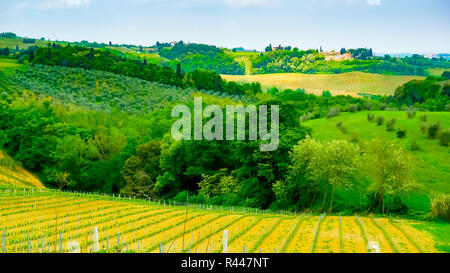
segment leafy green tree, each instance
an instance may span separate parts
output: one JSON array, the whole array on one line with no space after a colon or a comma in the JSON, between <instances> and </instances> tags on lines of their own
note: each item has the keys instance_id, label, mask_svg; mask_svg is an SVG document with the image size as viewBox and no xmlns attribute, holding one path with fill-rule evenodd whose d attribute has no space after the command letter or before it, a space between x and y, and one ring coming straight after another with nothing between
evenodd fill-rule
<instances>
[{"instance_id":1,"label":"leafy green tree","mask_svg":"<svg viewBox=\"0 0 450 273\"><path fill-rule=\"evenodd\" d=\"M153 141L141 145L137 147L137 154L128 158L123 167L122 172L125 184L121 192L130 196L153 198L156 196L154 189L157 177L161 174L161 170L159 164L161 153L161 143Z\"/></svg>"},{"instance_id":2,"label":"leafy green tree","mask_svg":"<svg viewBox=\"0 0 450 273\"><path fill-rule=\"evenodd\" d=\"M95 55L94 50L94 48L91 48L88 56L88 59L93 60Z\"/></svg>"},{"instance_id":3,"label":"leafy green tree","mask_svg":"<svg viewBox=\"0 0 450 273\"><path fill-rule=\"evenodd\" d=\"M357 146L354 145L344 140L335 140L329 143L323 144L308 137L294 147L291 153L291 163L286 181L277 181L273 188L277 198L287 200L294 200L297 204L297 208L306 207L308 203L312 206L318 193L322 190L323 197L321 209L322 211L331 186L331 197L329 211L332 212L334 194L337 187L351 188L352 184L350 177L356 172L361 161Z\"/></svg>"},{"instance_id":4,"label":"leafy green tree","mask_svg":"<svg viewBox=\"0 0 450 273\"><path fill-rule=\"evenodd\" d=\"M385 200L388 196L388 201L387 212L390 211L393 197L400 197L412 191L415 187L415 183L411 175L412 171L411 158L407 153L393 144L385 142L379 139L375 139L368 143L365 155L367 171L373 176L374 180L368 189L373 193L371 210L381 209L382 213L385 214Z\"/></svg>"},{"instance_id":5,"label":"leafy green tree","mask_svg":"<svg viewBox=\"0 0 450 273\"><path fill-rule=\"evenodd\" d=\"M7 136L4 131L0 129L0 150L2 150L4 146L7 142Z\"/></svg>"},{"instance_id":6,"label":"leafy green tree","mask_svg":"<svg viewBox=\"0 0 450 273\"><path fill-rule=\"evenodd\" d=\"M285 203L293 203L296 209L306 208L310 208L313 204L320 190L321 184L321 171L320 156L324 146L319 142L312 139L308 136L294 147L290 153L291 164L288 170L288 174L285 180L277 180L273 186L273 190L278 200Z\"/></svg>"},{"instance_id":7,"label":"leafy green tree","mask_svg":"<svg viewBox=\"0 0 450 273\"><path fill-rule=\"evenodd\" d=\"M239 184L236 178L235 172L230 172L226 169L220 169L215 173L211 175L202 175L202 179L199 183L200 193L205 195L207 198L211 198L217 196L233 193L235 194L239 192Z\"/></svg>"},{"instance_id":8,"label":"leafy green tree","mask_svg":"<svg viewBox=\"0 0 450 273\"><path fill-rule=\"evenodd\" d=\"M348 189L352 188L352 182L350 178L355 174L361 162L360 155L358 147L344 140L334 140L324 146L325 150L322 168L323 169L325 178L332 188L329 213L332 213L333 202L335 190L336 188L341 186Z\"/></svg>"}]
</instances>

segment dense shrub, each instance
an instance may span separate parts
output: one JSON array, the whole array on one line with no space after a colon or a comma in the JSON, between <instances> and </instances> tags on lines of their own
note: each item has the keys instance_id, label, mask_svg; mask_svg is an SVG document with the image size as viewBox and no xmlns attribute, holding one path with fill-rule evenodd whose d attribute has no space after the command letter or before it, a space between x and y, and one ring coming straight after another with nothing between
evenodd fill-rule
<instances>
[{"instance_id":1,"label":"dense shrub","mask_svg":"<svg viewBox=\"0 0 450 273\"><path fill-rule=\"evenodd\" d=\"M300 117L300 122L304 122L310 120L311 120L312 116L312 114L310 113L306 114L305 114Z\"/></svg>"},{"instance_id":2,"label":"dense shrub","mask_svg":"<svg viewBox=\"0 0 450 273\"><path fill-rule=\"evenodd\" d=\"M399 109L394 107L389 107L391 108L387 108L384 110L389 111L399 111Z\"/></svg>"},{"instance_id":3,"label":"dense shrub","mask_svg":"<svg viewBox=\"0 0 450 273\"><path fill-rule=\"evenodd\" d=\"M439 139L441 147L442 146L448 146L450 141L450 129L445 129L447 130L442 130L439 135Z\"/></svg>"},{"instance_id":4,"label":"dense shrub","mask_svg":"<svg viewBox=\"0 0 450 273\"><path fill-rule=\"evenodd\" d=\"M403 138L405 137L407 132L406 128L399 128L397 132L397 137L399 138Z\"/></svg>"},{"instance_id":5,"label":"dense shrub","mask_svg":"<svg viewBox=\"0 0 450 273\"><path fill-rule=\"evenodd\" d=\"M429 117L425 114L424 114L420 116L420 120L423 122L427 122L428 118Z\"/></svg>"},{"instance_id":6,"label":"dense shrub","mask_svg":"<svg viewBox=\"0 0 450 273\"><path fill-rule=\"evenodd\" d=\"M422 122L420 126L420 129L422 133L426 134L428 130L428 124L424 122Z\"/></svg>"},{"instance_id":7,"label":"dense shrub","mask_svg":"<svg viewBox=\"0 0 450 273\"><path fill-rule=\"evenodd\" d=\"M394 130L395 122L396 124L396 119L392 119L390 120L386 123L387 129L387 131L392 131Z\"/></svg>"},{"instance_id":8,"label":"dense shrub","mask_svg":"<svg viewBox=\"0 0 450 273\"><path fill-rule=\"evenodd\" d=\"M22 56L17 59L18 63L23 64L24 63L26 59L26 55L24 55Z\"/></svg>"},{"instance_id":9,"label":"dense shrub","mask_svg":"<svg viewBox=\"0 0 450 273\"><path fill-rule=\"evenodd\" d=\"M375 117L375 115L374 114L370 114L370 112L367 116L367 120L370 122L374 121Z\"/></svg>"},{"instance_id":10,"label":"dense shrub","mask_svg":"<svg viewBox=\"0 0 450 273\"><path fill-rule=\"evenodd\" d=\"M378 116L376 120L378 126L380 126L384 123L385 119L383 116Z\"/></svg>"},{"instance_id":11,"label":"dense shrub","mask_svg":"<svg viewBox=\"0 0 450 273\"><path fill-rule=\"evenodd\" d=\"M383 104L380 104L379 109L383 111L386 110L387 106L385 103L381 103Z\"/></svg>"},{"instance_id":12,"label":"dense shrub","mask_svg":"<svg viewBox=\"0 0 450 273\"><path fill-rule=\"evenodd\" d=\"M353 104L354 105L350 105L349 108L349 112L353 113L358 111L358 106Z\"/></svg>"},{"instance_id":13,"label":"dense shrub","mask_svg":"<svg viewBox=\"0 0 450 273\"><path fill-rule=\"evenodd\" d=\"M445 111L448 112L450 112L450 104L447 104L445 107Z\"/></svg>"},{"instance_id":14,"label":"dense shrub","mask_svg":"<svg viewBox=\"0 0 450 273\"><path fill-rule=\"evenodd\" d=\"M336 125L338 129L339 127L339 129L343 134L347 133L347 129L345 125L344 126L341 120L340 123L339 121Z\"/></svg>"},{"instance_id":15,"label":"dense shrub","mask_svg":"<svg viewBox=\"0 0 450 273\"><path fill-rule=\"evenodd\" d=\"M411 151L416 151L420 150L420 146L418 144L416 140L413 140L410 146Z\"/></svg>"},{"instance_id":16,"label":"dense shrub","mask_svg":"<svg viewBox=\"0 0 450 273\"><path fill-rule=\"evenodd\" d=\"M409 119L411 119L415 117L416 115L417 110L413 108L409 108L407 112L407 115Z\"/></svg>"},{"instance_id":17,"label":"dense shrub","mask_svg":"<svg viewBox=\"0 0 450 273\"><path fill-rule=\"evenodd\" d=\"M439 122L435 122L428 126L427 130L427 134L429 138L433 139L437 138L441 129L441 126Z\"/></svg>"},{"instance_id":18,"label":"dense shrub","mask_svg":"<svg viewBox=\"0 0 450 273\"><path fill-rule=\"evenodd\" d=\"M36 43L36 39L28 38L24 38L23 41L24 44L32 44Z\"/></svg>"},{"instance_id":19,"label":"dense shrub","mask_svg":"<svg viewBox=\"0 0 450 273\"><path fill-rule=\"evenodd\" d=\"M450 221L450 195L446 194L440 194L431 198L431 212L432 216L444 219Z\"/></svg>"},{"instance_id":20,"label":"dense shrub","mask_svg":"<svg viewBox=\"0 0 450 273\"><path fill-rule=\"evenodd\" d=\"M355 143L359 142L360 138L360 136L358 132L353 132L350 136L350 142Z\"/></svg>"},{"instance_id":21,"label":"dense shrub","mask_svg":"<svg viewBox=\"0 0 450 273\"><path fill-rule=\"evenodd\" d=\"M366 103L364 107L365 109L370 111L371 109L372 111L373 105L372 103L371 103Z\"/></svg>"},{"instance_id":22,"label":"dense shrub","mask_svg":"<svg viewBox=\"0 0 450 273\"><path fill-rule=\"evenodd\" d=\"M444 71L441 75L442 77L448 80L450 79L450 71Z\"/></svg>"},{"instance_id":23,"label":"dense shrub","mask_svg":"<svg viewBox=\"0 0 450 273\"><path fill-rule=\"evenodd\" d=\"M340 109L338 107L334 107L332 108L328 111L327 116L328 119L338 116L340 112Z\"/></svg>"}]
</instances>

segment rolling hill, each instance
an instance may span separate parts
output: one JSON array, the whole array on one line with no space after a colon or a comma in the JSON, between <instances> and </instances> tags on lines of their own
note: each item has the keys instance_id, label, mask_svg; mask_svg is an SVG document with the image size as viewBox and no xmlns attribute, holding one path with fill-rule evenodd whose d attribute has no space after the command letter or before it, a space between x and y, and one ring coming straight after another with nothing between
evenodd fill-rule
<instances>
[{"instance_id":1,"label":"rolling hill","mask_svg":"<svg viewBox=\"0 0 450 273\"><path fill-rule=\"evenodd\" d=\"M274 74L252 75L221 75L225 80L241 82L259 82L264 88L270 88L275 86L280 89L296 89L300 88L317 95L321 95L323 91L329 91L334 95L345 95L360 96L363 94L386 95L392 95L396 88L413 79L423 79L426 77L416 76L399 76L375 74L358 72L349 72L351 73L333 74L311 74L289 73Z\"/></svg>"}]
</instances>

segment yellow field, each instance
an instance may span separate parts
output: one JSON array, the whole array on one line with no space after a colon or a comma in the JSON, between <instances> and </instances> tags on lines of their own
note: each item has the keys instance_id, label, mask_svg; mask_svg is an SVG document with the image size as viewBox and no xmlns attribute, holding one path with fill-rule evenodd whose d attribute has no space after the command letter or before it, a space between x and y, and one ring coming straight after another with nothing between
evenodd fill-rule
<instances>
[{"instance_id":1,"label":"yellow field","mask_svg":"<svg viewBox=\"0 0 450 273\"><path fill-rule=\"evenodd\" d=\"M69 252L69 242L78 242L82 252L91 253L95 245L93 235L97 227L99 251L115 252L119 251L176 253L185 252L208 253L212 252L219 253L223 251L223 230L229 230L228 253L256 252L271 253L275 252L306 253L313 251L317 253L368 252L362 234L365 233L369 241L377 241L381 246L381 252L436 252L431 236L414 228L408 220L391 220L384 218L360 217L364 231L356 224L356 217L325 216L322 221L316 234L319 217L304 215L283 215L263 213L245 213L234 210L218 208L204 210L197 205L183 206L170 206L165 202L158 203L137 199L88 194L68 193L36 188L21 189L0 187L0 252L16 253L21 252ZM314 233L316 238L314 247Z\"/></svg>"},{"instance_id":2,"label":"yellow field","mask_svg":"<svg viewBox=\"0 0 450 273\"><path fill-rule=\"evenodd\" d=\"M16 61L18 60L5 58L0 58L0 71L3 70L7 69L16 68L20 66L20 64Z\"/></svg>"},{"instance_id":3,"label":"yellow field","mask_svg":"<svg viewBox=\"0 0 450 273\"><path fill-rule=\"evenodd\" d=\"M359 93L386 95L392 95L395 91L397 87L413 79L424 79L424 77L418 76L396 76L356 72L337 74L311 74L289 73L274 74L254 75L221 75L225 80L243 82L259 82L263 87L268 88L275 86L281 89L296 89L301 88L310 93L321 95L323 91L328 90L334 95L347 95L358 96Z\"/></svg>"},{"instance_id":4,"label":"yellow field","mask_svg":"<svg viewBox=\"0 0 450 273\"><path fill-rule=\"evenodd\" d=\"M14 160L7 155L0 151L0 186L8 187L31 187L44 188L43 184L33 175L24 169L14 164Z\"/></svg>"},{"instance_id":5,"label":"yellow field","mask_svg":"<svg viewBox=\"0 0 450 273\"><path fill-rule=\"evenodd\" d=\"M366 244L361 234L361 231L356 222L356 219L353 217L341 217L343 232L342 230L344 245L344 252L349 253L364 253L368 252Z\"/></svg>"}]
</instances>

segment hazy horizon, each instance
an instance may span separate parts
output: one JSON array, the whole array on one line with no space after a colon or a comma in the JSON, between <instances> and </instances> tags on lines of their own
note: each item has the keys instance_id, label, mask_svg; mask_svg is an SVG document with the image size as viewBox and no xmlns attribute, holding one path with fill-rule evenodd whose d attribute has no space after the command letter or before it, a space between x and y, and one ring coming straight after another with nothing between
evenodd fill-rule
<instances>
[{"instance_id":1,"label":"hazy horizon","mask_svg":"<svg viewBox=\"0 0 450 273\"><path fill-rule=\"evenodd\" d=\"M76 41L87 40L92 42L151 46L157 41L165 42L180 41L209 44L227 48L242 47L249 50L262 50L269 44L275 46L279 44L306 49L321 47L325 50L338 50L343 47L348 48L368 47L373 49L375 53L389 53L393 54L410 53L450 53L450 2L445 0L422 1L390 0L306 0L302 1L284 0L133 0L124 1L110 0L23 0L19 1L7 0L0 3L0 32L13 32L21 36L64 41Z\"/></svg>"}]
</instances>

